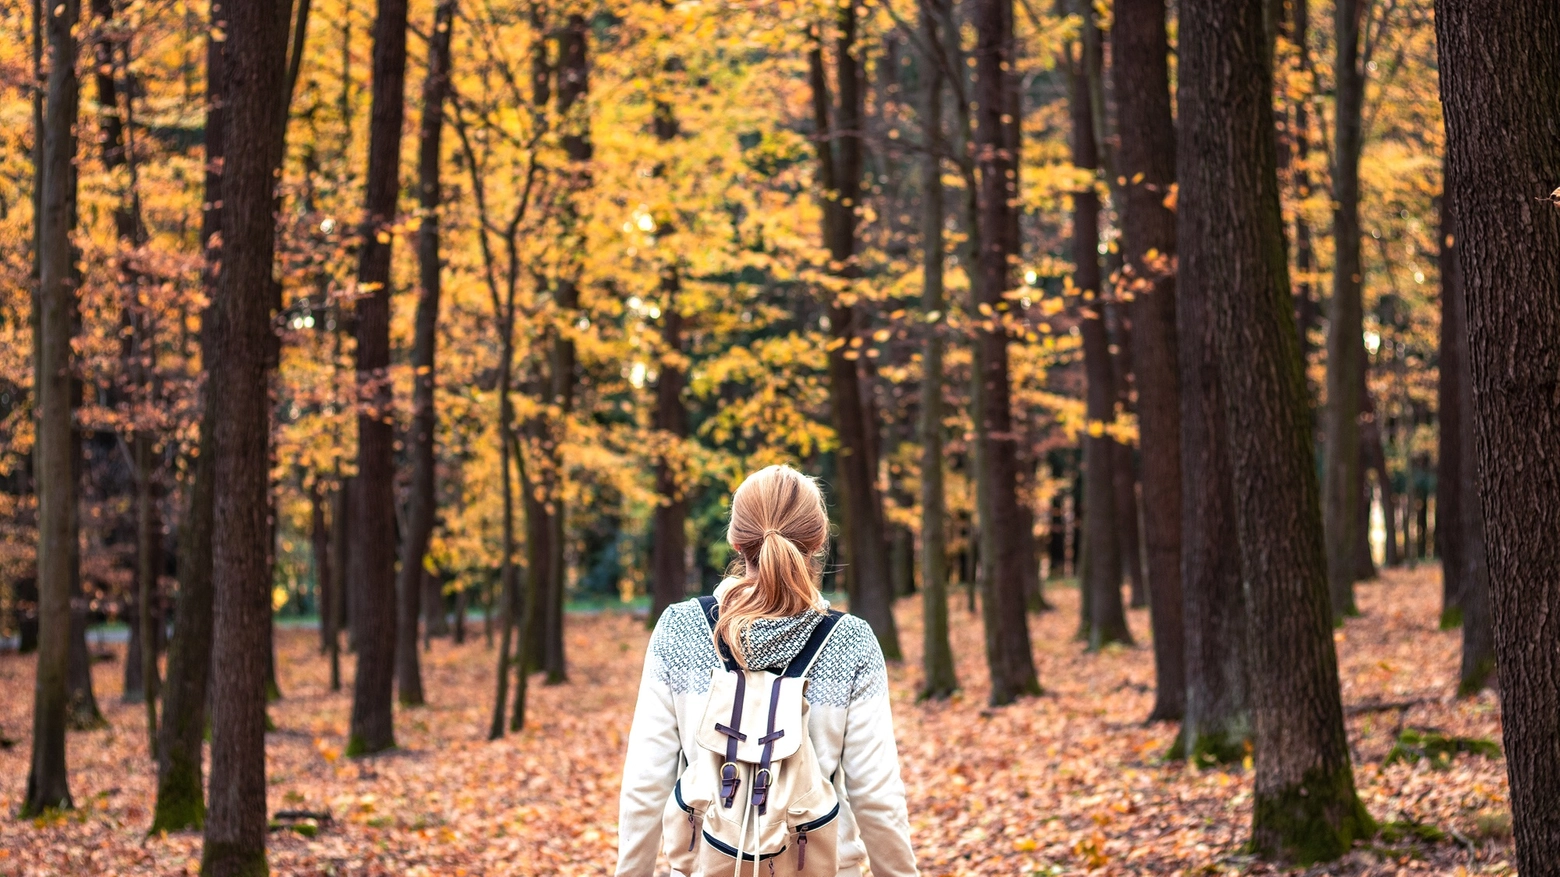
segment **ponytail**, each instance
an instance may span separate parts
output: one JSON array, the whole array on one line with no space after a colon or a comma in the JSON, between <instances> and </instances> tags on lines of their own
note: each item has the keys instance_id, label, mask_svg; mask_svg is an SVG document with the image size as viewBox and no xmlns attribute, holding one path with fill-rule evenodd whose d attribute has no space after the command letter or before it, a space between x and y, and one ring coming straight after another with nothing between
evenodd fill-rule
<instances>
[{"instance_id":1,"label":"ponytail","mask_svg":"<svg viewBox=\"0 0 1560 877\"><path fill-rule=\"evenodd\" d=\"M821 577L821 553L827 538L828 522L822 495L815 481L786 466L770 466L749 476L733 495L731 522L727 538L740 555L730 573L740 580L725 593L714 633L716 643L724 642L740 665L746 666L742 635L757 619L789 617L814 607L819 598L818 584Z\"/></svg>"}]
</instances>

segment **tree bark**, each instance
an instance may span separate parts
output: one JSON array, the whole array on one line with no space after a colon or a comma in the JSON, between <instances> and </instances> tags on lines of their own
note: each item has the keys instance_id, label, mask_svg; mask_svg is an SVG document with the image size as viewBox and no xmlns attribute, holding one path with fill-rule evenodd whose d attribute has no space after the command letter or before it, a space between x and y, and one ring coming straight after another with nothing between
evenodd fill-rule
<instances>
[{"instance_id":1,"label":"tree bark","mask_svg":"<svg viewBox=\"0 0 1560 877\"><path fill-rule=\"evenodd\" d=\"M356 306L358 421L359 451L354 560L358 567L354 605L355 646L358 653L347 753L351 757L371 754L395 747L392 700L397 653L395 571L394 460L393 397L389 373L390 267L399 191L400 145L404 112L407 0L378 0L374 37L370 139Z\"/></svg>"},{"instance_id":2,"label":"tree bark","mask_svg":"<svg viewBox=\"0 0 1560 877\"><path fill-rule=\"evenodd\" d=\"M684 371L683 314L678 310L681 276L676 253L661 272L662 352L659 363L656 390L655 425L665 446L656 462L656 491L658 499L653 519L652 550L652 605L647 624L653 627L666 608L686 598L687 574L685 556L687 552L686 525L689 513L689 502L684 484L683 441L688 435L687 414L682 395L686 382ZM675 108L668 100L657 100L653 127L659 144L671 144L681 135ZM674 57L662 64L664 74L674 75L683 69L681 61Z\"/></svg>"},{"instance_id":3,"label":"tree bark","mask_svg":"<svg viewBox=\"0 0 1560 877\"><path fill-rule=\"evenodd\" d=\"M1465 506L1478 502L1485 522L1495 653L1499 667L1505 750L1510 781L1517 868L1525 875L1560 874L1560 700L1554 683L1560 674L1560 521L1560 456L1560 409L1555 400L1560 365L1560 216L1549 193L1560 174L1560 142L1554 138L1552 108L1560 104L1560 9L1551 4L1503 2L1475 5L1455 0L1435 4L1442 97L1447 122L1450 175L1466 297L1478 490L1462 494ZM1465 605L1465 626L1472 622L1473 608Z\"/></svg>"},{"instance_id":4,"label":"tree bark","mask_svg":"<svg viewBox=\"0 0 1560 877\"><path fill-rule=\"evenodd\" d=\"M1296 333L1279 204L1271 97L1272 73L1260 6L1240 0L1185 0L1181 6L1179 171L1182 219L1193 227L1180 239L1182 256L1203 260L1199 278L1205 285L1225 410L1241 568L1251 615L1252 698L1255 717L1255 779L1251 849L1264 858L1301 862L1327 861L1346 853L1354 839L1370 835L1375 827L1355 794L1341 704L1305 387Z\"/></svg>"},{"instance_id":5,"label":"tree bark","mask_svg":"<svg viewBox=\"0 0 1560 877\"><path fill-rule=\"evenodd\" d=\"M976 39L974 71L976 75L974 151L978 173L979 250L973 267L981 276L976 291L975 381L978 391L973 410L978 448L977 479L979 483L981 542L980 562L987 655L992 680L991 703L998 706L1040 692L1028 629L1023 566L1032 560L1021 532L1016 489L1020 474L1017 441L1012 417L1007 325L1011 307L1006 295L1012 288L1012 265L1019 257L1020 245L1016 215L1019 163L1013 127L1003 121L1004 112L1012 116L1017 63L1012 0L980 0L973 10Z\"/></svg>"},{"instance_id":6,"label":"tree bark","mask_svg":"<svg viewBox=\"0 0 1560 877\"><path fill-rule=\"evenodd\" d=\"M918 692L918 699L944 699L959 688L949 638L947 545L945 525L946 503L943 464L943 344L941 315L945 309L944 190L941 179L944 145L942 117L945 79L939 58L924 58L927 81L921 110L926 152L922 166L923 208L923 282L922 309L926 335L923 345L919 434L921 449L921 552L923 619L923 680ZM921 31L927 51L938 52L943 44L942 31L950 16L946 0L924 0L921 7Z\"/></svg>"},{"instance_id":7,"label":"tree bark","mask_svg":"<svg viewBox=\"0 0 1560 877\"><path fill-rule=\"evenodd\" d=\"M212 652L213 621L212 538L214 507L215 413L209 372L215 364L218 309L206 306L200 338L202 357L208 368L208 384L203 388L200 432L187 508L180 526L178 548L179 591L175 608L175 630L169 649L164 714L159 733L158 760L158 791L151 832L203 828L206 812L203 785L203 748L206 725ZM201 231L203 254L201 283L209 302L217 299L221 252L223 161L227 131L226 84L227 41L208 37L205 131L206 169ZM227 10L219 3L210 8L210 33L228 32Z\"/></svg>"},{"instance_id":8,"label":"tree bark","mask_svg":"<svg viewBox=\"0 0 1560 877\"><path fill-rule=\"evenodd\" d=\"M229 115L222 180L222 260L218 294L212 305L219 327L211 360L209 398L223 401L213 408L214 455L213 572L214 600L211 773L211 797L203 850L202 873L211 877L235 877L266 873L265 683L271 626L270 529L267 519L268 502L269 370L277 340L272 329L275 171L281 160L285 135L284 80L290 3L255 0L233 6L227 32L227 104Z\"/></svg>"},{"instance_id":9,"label":"tree bark","mask_svg":"<svg viewBox=\"0 0 1560 877\"><path fill-rule=\"evenodd\" d=\"M444 103L449 86L450 44L454 10L454 0L442 0L436 7L430 40L427 72L423 86L423 105L420 131L418 196L422 215L417 238L420 279L413 354L414 388L411 452L413 463L406 539L403 543L398 589L399 604L396 652L400 703L411 706L425 703L417 649L418 621L420 616L424 559L437 514L435 440L436 421L435 396L437 331L440 300L439 212L442 196L440 173Z\"/></svg>"},{"instance_id":10,"label":"tree bark","mask_svg":"<svg viewBox=\"0 0 1560 877\"><path fill-rule=\"evenodd\" d=\"M1461 246L1452 211L1449 163L1443 159L1443 191L1439 200L1440 226L1441 325L1439 338L1437 407L1438 411L1437 523L1436 544L1442 560L1443 600L1440 627L1447 630L1461 625L1464 617L1459 599L1467 581L1465 573L1466 541L1463 528L1462 461L1474 458L1462 448L1463 421L1471 416L1463 402L1471 399L1471 389L1462 385L1465 378L1471 386L1471 373L1466 359L1467 348L1466 307L1462 285ZM1414 553L1408 530L1416 505L1411 500L1405 511L1404 535L1405 555Z\"/></svg>"},{"instance_id":11,"label":"tree bark","mask_svg":"<svg viewBox=\"0 0 1560 877\"><path fill-rule=\"evenodd\" d=\"M323 477L317 473L308 489L310 505L310 539L311 555L315 576L316 594L315 601L319 619L321 654L328 655L331 629L328 620L332 597L332 585L331 578L333 570L331 553L332 535L326 508L330 501L322 487Z\"/></svg>"},{"instance_id":12,"label":"tree bark","mask_svg":"<svg viewBox=\"0 0 1560 877\"><path fill-rule=\"evenodd\" d=\"M1329 590L1335 619L1358 614L1352 586L1357 576L1357 528L1361 510L1360 414L1364 363L1359 210L1360 189L1359 172L1363 119L1364 75L1359 62L1361 0L1338 0L1335 18L1337 96L1333 192L1335 256L1327 345L1327 399L1324 474L1325 494L1324 514Z\"/></svg>"},{"instance_id":13,"label":"tree bark","mask_svg":"<svg viewBox=\"0 0 1560 877\"><path fill-rule=\"evenodd\" d=\"M1462 651L1458 695L1473 695L1492 683L1495 672L1495 647L1492 630L1490 585L1483 512L1480 502L1470 501L1457 504L1457 519L1447 520L1459 543L1459 610L1462 616ZM1451 326L1442 330L1448 333L1451 349L1442 351L1442 381L1447 382L1456 412L1472 412L1474 403L1470 351L1467 289L1459 282L1445 288L1443 294L1451 299L1442 306ZM1460 416L1453 419L1452 427L1458 430L1455 446L1460 457L1453 467L1460 482L1454 487L1460 497L1479 498L1475 424L1472 417ZM1447 202L1443 194L1443 208L1455 216L1455 204ZM1456 197L1455 183L1444 190ZM1456 371L1447 371L1447 361L1456 366Z\"/></svg>"},{"instance_id":14,"label":"tree bark","mask_svg":"<svg viewBox=\"0 0 1560 877\"><path fill-rule=\"evenodd\" d=\"M1086 470L1084 523L1087 558L1081 586L1087 590L1089 603L1085 637L1091 650L1110 643L1131 643L1121 594L1122 570L1121 530L1117 520L1117 493L1115 485L1115 442L1105 430L1114 422L1116 397L1105 317L1105 298L1098 256L1100 203L1091 178L1099 167L1092 102L1088 96L1087 69L1093 53L1085 52L1071 67L1069 98L1072 134L1072 160L1075 167L1092 172L1087 188L1074 192L1072 251L1075 266L1074 283L1080 299L1080 320L1086 380L1086 429L1082 437ZM1092 7L1081 6L1087 27L1093 27Z\"/></svg>"},{"instance_id":15,"label":"tree bark","mask_svg":"<svg viewBox=\"0 0 1560 877\"><path fill-rule=\"evenodd\" d=\"M34 476L38 492L38 535L39 647L34 698L32 758L21 816L39 815L48 809L73 807L67 778L66 733L74 582L69 557L78 532L72 433L72 315L75 291L71 239L75 209L75 125L78 108L77 47L74 31L80 15L79 0L65 0L58 4L45 4L49 68L42 135L40 212L38 217L39 303L38 351L34 395L37 412Z\"/></svg>"},{"instance_id":16,"label":"tree bark","mask_svg":"<svg viewBox=\"0 0 1560 877\"><path fill-rule=\"evenodd\" d=\"M1118 157L1121 175L1128 179L1123 210L1124 275L1131 323L1131 352L1136 385L1142 472L1143 532L1157 683L1151 720L1175 720L1183 717L1186 697L1186 640L1183 620L1181 406L1176 320L1177 282L1173 261L1176 251L1176 215L1165 205L1175 180L1175 127L1171 116L1164 0L1119 0L1111 38L1121 141Z\"/></svg>"},{"instance_id":17,"label":"tree bark","mask_svg":"<svg viewBox=\"0 0 1560 877\"><path fill-rule=\"evenodd\" d=\"M893 614L889 556L882 511L882 500L871 461L875 458L875 424L870 430L863 404L855 292L830 294L828 363L832 415L840 446L836 454L842 489L839 494L847 578L855 582L850 594L851 610L870 623L887 660L899 660L902 655ZM832 118L821 36L815 36L808 58L823 214L822 234L831 259L830 271L841 278L853 279L861 276L855 253L858 215L862 197L863 140L861 130L864 109L857 35L858 2L848 0L837 7L835 58L839 100Z\"/></svg>"}]
</instances>

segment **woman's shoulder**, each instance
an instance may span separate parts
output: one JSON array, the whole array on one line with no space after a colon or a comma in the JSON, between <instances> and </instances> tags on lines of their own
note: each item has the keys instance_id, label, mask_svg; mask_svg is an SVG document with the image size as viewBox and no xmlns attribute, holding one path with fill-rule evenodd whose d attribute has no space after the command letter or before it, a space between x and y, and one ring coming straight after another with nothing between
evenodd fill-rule
<instances>
[{"instance_id":1,"label":"woman's shoulder","mask_svg":"<svg viewBox=\"0 0 1560 877\"><path fill-rule=\"evenodd\" d=\"M886 668L881 648L870 625L860 617L845 613L839 616L831 633L820 652L809 675L808 700L815 704L844 707L857 700L877 693L882 686Z\"/></svg>"}]
</instances>

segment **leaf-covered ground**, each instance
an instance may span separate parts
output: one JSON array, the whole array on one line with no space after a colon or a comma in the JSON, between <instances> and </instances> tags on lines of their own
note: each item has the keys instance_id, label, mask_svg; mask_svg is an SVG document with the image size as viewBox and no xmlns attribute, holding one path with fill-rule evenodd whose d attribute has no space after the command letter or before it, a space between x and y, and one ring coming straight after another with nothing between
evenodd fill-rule
<instances>
[{"instance_id":1,"label":"leaf-covered ground","mask_svg":"<svg viewBox=\"0 0 1560 877\"><path fill-rule=\"evenodd\" d=\"M329 811L334 818L312 839L290 829L271 833L271 866L276 874L601 874L614 862L618 773L647 634L642 622L620 612L569 617L570 682L558 687L532 687L533 725L522 735L486 742L495 656L478 633L462 648L437 640L423 663L432 706L398 713L398 753L357 761L341 758L350 704L350 662L345 691L332 693L314 632L286 629L277 634L283 699L270 709L277 731L268 735L269 809ZM1160 760L1176 728L1141 724L1153 701L1146 612L1131 612L1138 646L1087 655L1075 640L1077 592L1059 588L1050 594L1060 610L1034 618L1032 626L1045 696L1003 709L987 709L979 620L956 594L953 630L965 694L946 704L916 705L920 627L917 601L904 601L898 610L907 661L891 670L895 712L916 847L926 874L1175 874L1280 873L1240 855L1249 812L1250 772L1241 766L1202 769ZM1428 762L1384 764L1402 729L1434 729L1448 735L1499 739L1499 708L1493 695L1454 701L1459 634L1436 631L1441 581L1432 567L1360 586L1363 615L1337 633L1357 783L1371 813L1408 836L1362 844L1342 862L1300 873L1346 875L1512 873L1504 761L1465 753L1440 770ZM143 710L119 703L120 661L98 663L94 683L112 727L70 736L71 787L80 810L52 821L15 821L27 774L33 659L0 656L0 735L19 740L0 754L0 875L196 873L201 842L195 833L147 838L154 773L146 753Z\"/></svg>"}]
</instances>

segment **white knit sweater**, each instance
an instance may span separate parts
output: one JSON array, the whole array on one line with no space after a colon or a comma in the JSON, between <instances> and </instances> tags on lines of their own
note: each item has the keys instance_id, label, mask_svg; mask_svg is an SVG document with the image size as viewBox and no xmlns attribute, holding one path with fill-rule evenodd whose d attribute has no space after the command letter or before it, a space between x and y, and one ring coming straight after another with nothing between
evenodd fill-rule
<instances>
[{"instance_id":1,"label":"white knit sweater","mask_svg":"<svg viewBox=\"0 0 1560 877\"><path fill-rule=\"evenodd\" d=\"M915 877L917 870L911 846L904 788L900 778L883 655L869 624L854 616L844 615L820 651L808 676L809 732L822 773L832 778L841 802L839 865L842 874L855 874L869 860L873 877ZM681 761L695 758L695 724L704 713L712 670L722 666L708 622L696 599L670 606L658 621L648 648L625 761L619 815L618 877L652 877L660 850L662 814L677 778ZM783 619L766 619L754 624L743 639L750 666L781 667L800 651L828 604L821 600L818 609ZM720 599L733 583L728 580L715 593Z\"/></svg>"}]
</instances>

